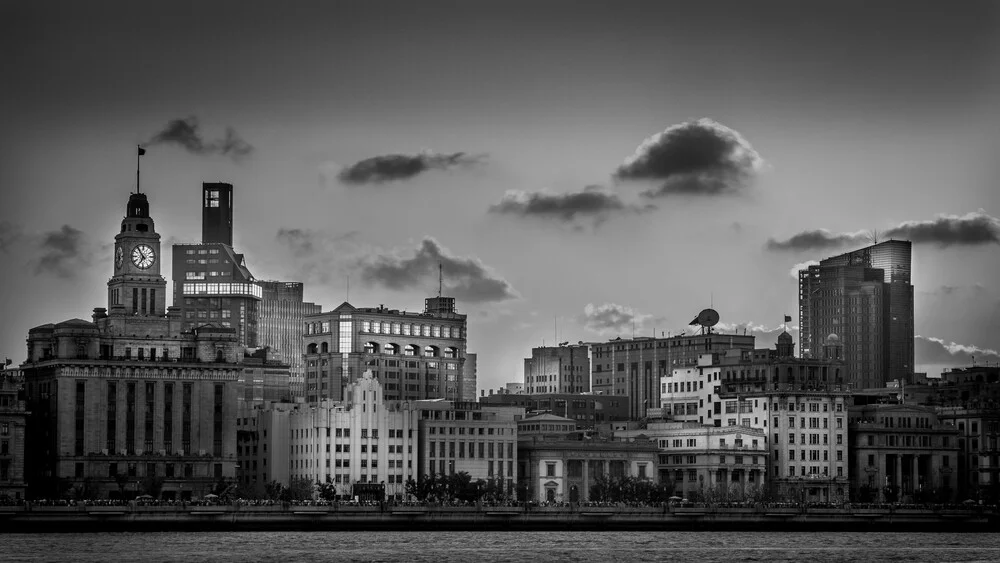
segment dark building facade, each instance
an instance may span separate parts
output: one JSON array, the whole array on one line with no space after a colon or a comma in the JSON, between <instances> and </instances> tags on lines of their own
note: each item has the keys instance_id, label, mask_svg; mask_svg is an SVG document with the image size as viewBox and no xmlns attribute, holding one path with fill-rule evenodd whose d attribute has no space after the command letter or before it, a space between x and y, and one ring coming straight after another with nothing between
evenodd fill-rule
<instances>
[{"instance_id":1,"label":"dark building facade","mask_svg":"<svg viewBox=\"0 0 1000 563\"><path fill-rule=\"evenodd\" d=\"M203 183L202 243L218 243L233 246L233 185L228 183Z\"/></svg>"},{"instance_id":2,"label":"dark building facade","mask_svg":"<svg viewBox=\"0 0 1000 563\"><path fill-rule=\"evenodd\" d=\"M619 339L591 345L591 365L592 389L595 394L627 396L630 419L646 417L646 409L660 407L660 381L662 377L670 375L673 369L697 365L699 354L718 353L733 349L753 351L755 339L752 335L705 333L706 334L682 335L663 338L635 338L627 340Z\"/></svg>"},{"instance_id":3,"label":"dark building facade","mask_svg":"<svg viewBox=\"0 0 1000 563\"><path fill-rule=\"evenodd\" d=\"M821 343L831 334L837 334L844 343L845 360L851 382L858 388L883 387L887 381L911 379L914 368L914 295L911 280L911 242L892 240L826 259L799 272L799 307L800 333L803 357L819 357Z\"/></svg>"},{"instance_id":4,"label":"dark building facade","mask_svg":"<svg viewBox=\"0 0 1000 563\"><path fill-rule=\"evenodd\" d=\"M26 406L24 392L24 379L21 370L0 368L0 499L18 500L26 497L25 460L26 424L28 413Z\"/></svg>"},{"instance_id":5,"label":"dark building facade","mask_svg":"<svg viewBox=\"0 0 1000 563\"><path fill-rule=\"evenodd\" d=\"M28 407L31 412L28 426L30 451L27 457L30 495L50 499L72 493L85 497L134 496L142 491L174 498L206 495L217 480L234 476L236 392L242 354L232 329L204 327L185 332L178 309L163 310L166 282L160 274L160 236L155 232L146 194L132 194L115 243L114 274L108 283L108 308L95 308L92 321L77 319L31 328L27 340L27 359L23 366Z\"/></svg>"},{"instance_id":6,"label":"dark building facade","mask_svg":"<svg viewBox=\"0 0 1000 563\"><path fill-rule=\"evenodd\" d=\"M871 404L849 407L849 455L852 479L852 499L861 502L911 502L916 503L935 502L944 503L956 501L956 479L958 475L959 433L954 426L940 422L933 409L914 405Z\"/></svg>"}]
</instances>

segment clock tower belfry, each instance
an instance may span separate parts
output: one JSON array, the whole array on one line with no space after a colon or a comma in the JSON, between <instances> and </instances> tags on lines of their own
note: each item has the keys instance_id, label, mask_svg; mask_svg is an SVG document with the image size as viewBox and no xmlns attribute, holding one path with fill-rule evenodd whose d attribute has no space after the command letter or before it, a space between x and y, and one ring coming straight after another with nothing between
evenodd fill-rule
<instances>
[{"instance_id":1,"label":"clock tower belfry","mask_svg":"<svg viewBox=\"0 0 1000 563\"><path fill-rule=\"evenodd\" d=\"M114 276L108 281L108 310L112 313L146 317L154 316L161 317L166 314L166 280L160 275L160 235L155 232L154 223L149 214L149 203L145 193L132 193L129 198L126 215L122 220L120 232L115 236L114 257Z\"/></svg>"}]
</instances>

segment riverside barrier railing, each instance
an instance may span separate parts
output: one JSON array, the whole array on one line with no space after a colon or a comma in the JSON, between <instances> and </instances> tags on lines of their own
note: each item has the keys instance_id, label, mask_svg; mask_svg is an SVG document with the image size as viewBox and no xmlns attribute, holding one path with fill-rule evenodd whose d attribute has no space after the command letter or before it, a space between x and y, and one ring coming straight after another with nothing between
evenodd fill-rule
<instances>
[{"instance_id":1,"label":"riverside barrier railing","mask_svg":"<svg viewBox=\"0 0 1000 563\"><path fill-rule=\"evenodd\" d=\"M312 530L438 529L471 530L503 529L656 530L740 529L751 530L799 530L966 531L1000 532L1000 512L996 507L957 505L802 505L778 503L763 504L699 504L691 503L652 505L543 503L455 505L400 503L215 503L125 503L27 504L0 507L0 531L29 531L192 530Z\"/></svg>"}]
</instances>

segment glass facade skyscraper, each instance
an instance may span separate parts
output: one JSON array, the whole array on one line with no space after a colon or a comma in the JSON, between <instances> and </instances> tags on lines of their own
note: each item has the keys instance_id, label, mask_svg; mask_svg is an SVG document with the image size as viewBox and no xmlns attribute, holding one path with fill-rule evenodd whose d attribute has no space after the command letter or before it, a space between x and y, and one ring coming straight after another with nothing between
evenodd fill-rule
<instances>
[{"instance_id":1,"label":"glass facade skyscraper","mask_svg":"<svg viewBox=\"0 0 1000 563\"><path fill-rule=\"evenodd\" d=\"M824 340L835 333L843 344L849 377L857 387L882 387L887 381L908 379L914 371L914 295L911 280L911 242L891 240L823 260L819 264L799 272L799 295L800 335L803 357L821 357Z\"/></svg>"}]
</instances>

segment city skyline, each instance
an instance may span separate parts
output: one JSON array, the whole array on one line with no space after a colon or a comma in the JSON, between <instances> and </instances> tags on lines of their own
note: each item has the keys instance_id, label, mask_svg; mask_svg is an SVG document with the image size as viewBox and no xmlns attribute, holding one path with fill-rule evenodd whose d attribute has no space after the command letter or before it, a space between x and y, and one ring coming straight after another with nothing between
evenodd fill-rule
<instances>
[{"instance_id":1,"label":"city skyline","mask_svg":"<svg viewBox=\"0 0 1000 563\"><path fill-rule=\"evenodd\" d=\"M0 211L0 254L7 266L1 293L8 320L0 330L0 353L22 362L28 328L89 314L104 303L121 203L135 187L135 144L146 146L141 179L163 240L163 272L170 271L170 244L199 241L201 182L231 182L235 187L234 246L257 278L304 281L306 299L330 311L342 303L420 311L423 298L438 294L437 263L444 264L445 292L468 317L469 349L479 354L480 390L523 379L523 358L542 343L593 341L684 331L691 316L710 304L722 313L722 330L752 328L762 349L775 341L783 314L797 312L797 271L802 265L866 246L868 232L912 241L917 372L999 360L1000 290L995 278L1000 229L994 133L999 116L997 6L977 1L947 12L940 3L838 4L798 12L785 3L665 7L643 2L626 11L604 3L466 7L432 2L417 10L399 4L353 5L299 4L272 21L265 5L172 6L149 12L129 4L61 5L55 18L40 6L4 6L4 45L23 54L2 63L10 84L3 96L0 172L6 203ZM170 35L183 27L184 42Z\"/></svg>"}]
</instances>

